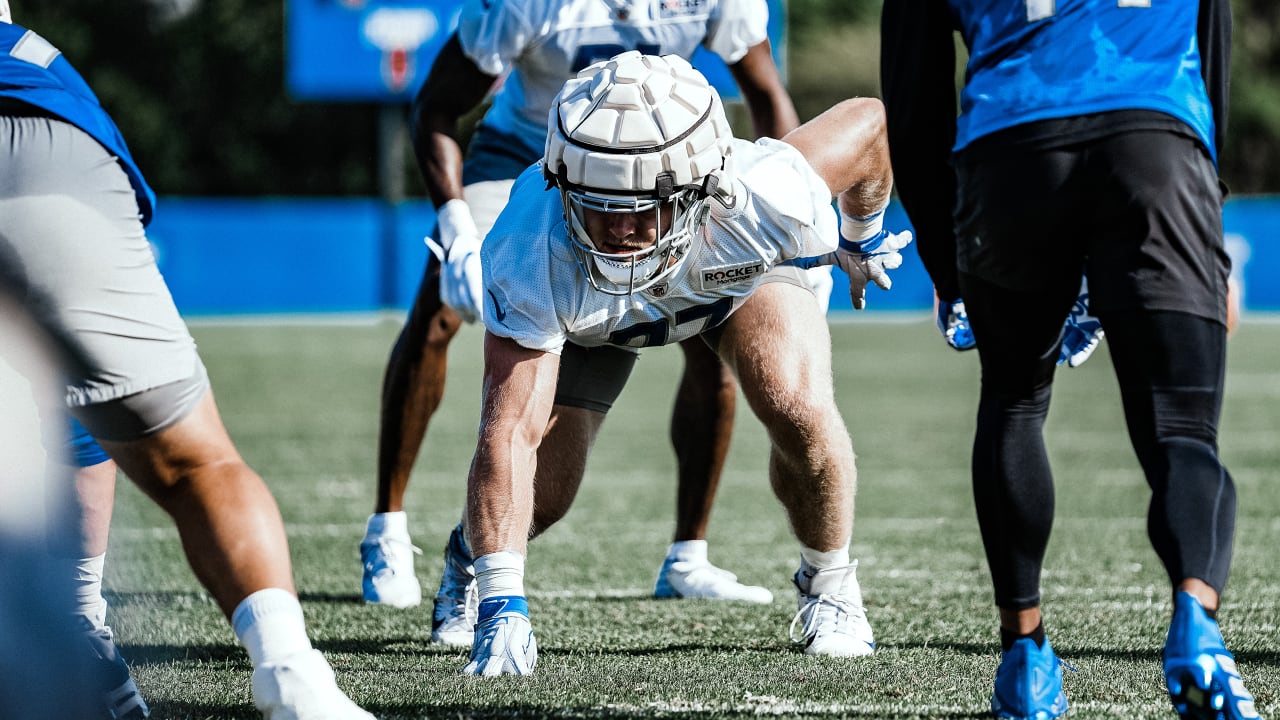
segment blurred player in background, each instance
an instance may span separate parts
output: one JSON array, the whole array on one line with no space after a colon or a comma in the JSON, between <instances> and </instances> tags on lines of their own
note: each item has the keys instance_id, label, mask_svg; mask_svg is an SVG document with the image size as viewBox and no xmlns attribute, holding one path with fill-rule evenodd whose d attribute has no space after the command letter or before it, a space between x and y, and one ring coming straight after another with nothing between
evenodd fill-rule
<instances>
[{"instance_id":1,"label":"blurred player in background","mask_svg":"<svg viewBox=\"0 0 1280 720\"><path fill-rule=\"evenodd\" d=\"M1091 307L1106 328L1131 440L1152 492L1147 524L1149 537L1171 580L1173 613L1163 652L1163 673L1174 707L1183 718L1257 718L1257 713L1215 620L1231 563L1236 501L1235 485L1217 455L1217 433L1224 383L1229 262L1224 247L1221 208L1225 193L1215 166L1225 133L1231 22L1228 0L1026 0L1016 3L987 0L886 2L882 19L882 73L891 135L911 140L914 148L893 160L902 197L923 229L944 225L944 212L954 208L960 284L980 356L982 380L972 467L976 509L993 582L1003 650L991 706L998 717L1051 718L1066 712L1061 670L1042 623L1040 577L1053 518L1054 488L1043 437L1064 316L1076 298L1082 269L1088 280ZM959 117L955 113L954 30L958 28L970 53Z\"/></svg>"},{"instance_id":2,"label":"blurred player in background","mask_svg":"<svg viewBox=\"0 0 1280 720\"><path fill-rule=\"evenodd\" d=\"M447 346L463 321L475 322L482 304L479 263L481 242L506 202L515 178L543 154L550 103L565 81L590 63L632 49L690 57L701 44L726 61L746 100L757 136L780 137L799 123L774 64L767 35L768 10L765 0L719 0L676 4L635 0L470 1L463 8L458 30L443 48L414 103L412 129L416 155L439 219L431 257L406 324L392 352L383 385L376 506L361 544L365 600L404 608L418 604L422 598L402 501L427 425L445 390ZM706 527L731 435L736 392L731 374L700 340L681 343L686 363L671 421L671 439L679 461L676 533L658 575L655 597L683 597L771 602L767 588L745 585L707 560ZM445 569L435 601L432 638L440 643L468 645L475 621L475 588L470 556L460 525L447 543ZM481 103L490 89L506 76L474 135L464 162L459 140L459 119ZM562 406L559 420L582 434L609 405ZM810 271L824 307L830 291L830 267ZM535 525L542 529L559 518L537 514ZM564 455L562 463L586 462Z\"/></svg>"},{"instance_id":3,"label":"blurred player in background","mask_svg":"<svg viewBox=\"0 0 1280 720\"><path fill-rule=\"evenodd\" d=\"M478 446L469 477L466 530L474 556L480 608L467 673L485 676L533 672L537 654L522 581L528 538L542 529L534 515L558 518L568 510L582 479L582 465L560 462L566 455L585 458L611 401L622 390L641 348L693 339L710 345L732 370L771 441L769 478L801 545L800 567L794 576L799 605L791 635L810 655L867 656L875 647L849 551L856 475L853 448L833 395L829 330L808 278L789 261L837 263L849 273L854 308L862 308L867 282L888 288L886 269L898 266L909 235L891 236L880 227L892 184L880 102L870 99L845 101L784 137L751 143L733 138L717 94L701 74L676 55L657 57L631 51L591 66L565 85L553 104L544 162L523 173L483 247L485 347L484 397ZM566 407L600 406L585 433L559 421ZM839 195L840 226L830 200Z\"/></svg>"},{"instance_id":4,"label":"blurred player in background","mask_svg":"<svg viewBox=\"0 0 1280 720\"><path fill-rule=\"evenodd\" d=\"M132 158L119 132L86 83L55 47L31 30L12 24L5 7L0 29L0 244L7 256L0 265L3 282L24 297L40 324L61 329L82 347L84 360L68 377L67 406L123 471L173 517L193 570L226 615L253 662L253 699L265 717L277 720L372 718L343 695L326 660L311 647L294 587L286 537L278 509L265 484L240 457L222 425L202 362L158 271L143 229L152 217L155 197Z\"/></svg>"}]
</instances>

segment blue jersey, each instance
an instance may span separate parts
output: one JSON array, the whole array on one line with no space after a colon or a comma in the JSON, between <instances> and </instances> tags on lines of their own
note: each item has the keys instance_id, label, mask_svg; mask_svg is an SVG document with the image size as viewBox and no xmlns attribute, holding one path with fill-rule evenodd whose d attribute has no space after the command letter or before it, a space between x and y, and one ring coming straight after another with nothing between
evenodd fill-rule
<instances>
[{"instance_id":1,"label":"blue jersey","mask_svg":"<svg viewBox=\"0 0 1280 720\"><path fill-rule=\"evenodd\" d=\"M118 129L85 81L53 45L37 34L20 26L0 22L0 97L12 98L41 109L79 128L94 138L115 156L131 182L136 195L141 219L144 226L150 222L155 203L155 195L132 158Z\"/></svg>"},{"instance_id":2,"label":"blue jersey","mask_svg":"<svg viewBox=\"0 0 1280 720\"><path fill-rule=\"evenodd\" d=\"M1201 72L1201 58L1197 40L1198 1L1189 0L947 0L970 53L954 150L959 150L986 134L1029 122L1121 110L1153 110L1173 116L1190 127L1216 162L1214 117Z\"/></svg>"}]
</instances>

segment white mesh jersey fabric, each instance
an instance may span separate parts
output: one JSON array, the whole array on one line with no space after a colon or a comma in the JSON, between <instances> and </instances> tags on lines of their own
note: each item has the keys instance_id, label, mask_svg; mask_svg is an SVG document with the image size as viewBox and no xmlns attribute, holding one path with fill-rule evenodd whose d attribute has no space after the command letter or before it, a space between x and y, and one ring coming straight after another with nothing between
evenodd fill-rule
<instances>
[{"instance_id":1,"label":"white mesh jersey fabric","mask_svg":"<svg viewBox=\"0 0 1280 720\"><path fill-rule=\"evenodd\" d=\"M789 258L820 255L835 249L839 231L829 189L794 147L779 141L764 138L754 144L734 139L733 151L738 170L733 208L726 208L713 200L710 220L695 240L682 270L666 282L631 296L613 296L594 290L578 265L567 235L559 192L547 189L538 164L518 178L509 202L481 247L485 292L484 320L487 330L531 349L559 352L567 340L586 347L610 344L638 347L674 343L708 329L712 319L723 319L739 307L769 268Z\"/></svg>"},{"instance_id":2,"label":"white mesh jersey fabric","mask_svg":"<svg viewBox=\"0 0 1280 720\"><path fill-rule=\"evenodd\" d=\"M731 64L740 60L749 48L767 39L768 6L764 0L467 0L459 18L458 37L464 52L486 73L497 76L507 75L482 123L496 131L522 137L530 147L541 147L545 141L548 108L565 82L589 64L631 49L650 54L674 54L688 59L701 44Z\"/></svg>"}]
</instances>

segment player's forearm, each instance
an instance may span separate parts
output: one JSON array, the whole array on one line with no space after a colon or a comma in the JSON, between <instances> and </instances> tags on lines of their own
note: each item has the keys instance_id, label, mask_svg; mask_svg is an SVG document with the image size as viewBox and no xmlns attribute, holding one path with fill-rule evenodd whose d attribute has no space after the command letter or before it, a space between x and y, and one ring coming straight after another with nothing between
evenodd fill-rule
<instances>
[{"instance_id":1,"label":"player's forearm","mask_svg":"<svg viewBox=\"0 0 1280 720\"><path fill-rule=\"evenodd\" d=\"M481 103L496 79L482 72L464 52L455 33L446 43L437 56L429 74L414 100L411 116L410 133L415 155L432 201L438 207L452 199L462 198L462 168L463 150L458 140L458 120Z\"/></svg>"},{"instance_id":2,"label":"player's forearm","mask_svg":"<svg viewBox=\"0 0 1280 720\"><path fill-rule=\"evenodd\" d=\"M525 553L533 515L533 488L538 449L549 422L558 374L559 358L554 354L527 349L510 339L486 333L483 402L479 439L468 482L468 532L475 556L507 550Z\"/></svg>"},{"instance_id":3,"label":"player's forearm","mask_svg":"<svg viewBox=\"0 0 1280 720\"><path fill-rule=\"evenodd\" d=\"M414 150L428 194L437 209L450 200L463 198L462 168L463 164L463 151L456 139L450 133L435 131L414 139Z\"/></svg>"},{"instance_id":4,"label":"player's forearm","mask_svg":"<svg viewBox=\"0 0 1280 720\"><path fill-rule=\"evenodd\" d=\"M799 126L799 118L791 98L782 82L772 56L770 43L766 40L751 48L741 60L730 67L732 73L750 112L755 136L780 138Z\"/></svg>"},{"instance_id":5,"label":"player's forearm","mask_svg":"<svg viewBox=\"0 0 1280 720\"><path fill-rule=\"evenodd\" d=\"M528 460L522 462L513 458L510 447L495 438L482 442L474 459L468 482L467 521L469 540L475 557L501 551L511 551L525 555L532 519L533 495L533 467ZM519 453L531 459L532 454Z\"/></svg>"}]
</instances>

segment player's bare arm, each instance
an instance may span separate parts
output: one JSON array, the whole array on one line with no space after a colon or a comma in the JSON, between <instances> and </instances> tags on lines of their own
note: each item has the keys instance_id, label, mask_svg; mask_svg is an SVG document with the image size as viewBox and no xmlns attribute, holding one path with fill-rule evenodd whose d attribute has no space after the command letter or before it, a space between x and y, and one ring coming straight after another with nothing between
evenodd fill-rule
<instances>
[{"instance_id":1,"label":"player's bare arm","mask_svg":"<svg viewBox=\"0 0 1280 720\"><path fill-rule=\"evenodd\" d=\"M786 142L798 148L815 171L826 182L834 196L840 196L840 209L849 215L866 217L878 212L887 205L892 185L892 172L890 163L883 105L879 100L872 98L852 98L837 104L782 138Z\"/></svg>"},{"instance_id":2,"label":"player's bare arm","mask_svg":"<svg viewBox=\"0 0 1280 720\"><path fill-rule=\"evenodd\" d=\"M478 446L471 470L468 492L468 507L470 544L475 556L502 551L525 553L532 519L533 486L537 450L550 418L559 367L559 356L553 353L527 349L510 339L486 333L484 352L483 402Z\"/></svg>"},{"instance_id":3,"label":"player's bare arm","mask_svg":"<svg viewBox=\"0 0 1280 720\"><path fill-rule=\"evenodd\" d=\"M776 65L773 60L770 42L766 39L749 49L739 61L728 67L742 93L751 116L753 129L757 137L768 137L781 138L799 125L799 118L789 94L783 84Z\"/></svg>"},{"instance_id":4,"label":"player's bare arm","mask_svg":"<svg viewBox=\"0 0 1280 720\"><path fill-rule=\"evenodd\" d=\"M449 200L463 198L462 169L464 152L458 139L458 120L481 103L496 81L495 77L484 73L465 55L455 33L442 49L413 104L410 128L415 155L432 201L437 208Z\"/></svg>"}]
</instances>

